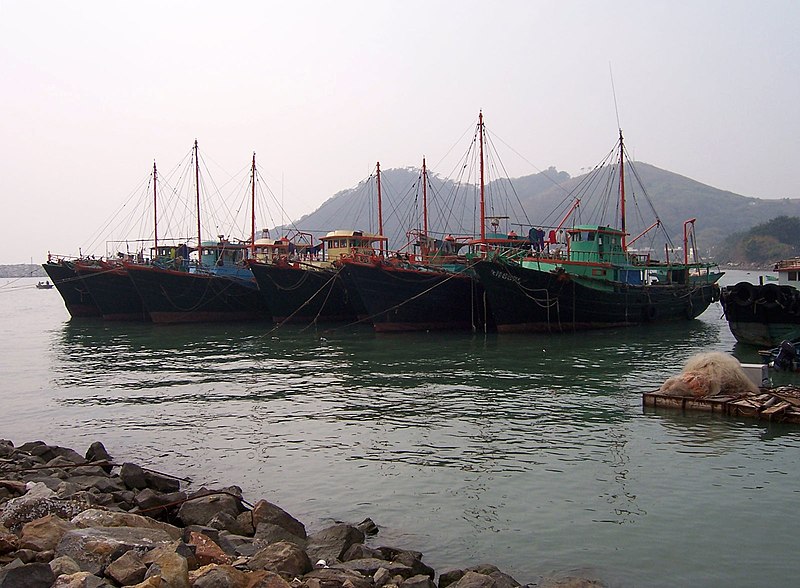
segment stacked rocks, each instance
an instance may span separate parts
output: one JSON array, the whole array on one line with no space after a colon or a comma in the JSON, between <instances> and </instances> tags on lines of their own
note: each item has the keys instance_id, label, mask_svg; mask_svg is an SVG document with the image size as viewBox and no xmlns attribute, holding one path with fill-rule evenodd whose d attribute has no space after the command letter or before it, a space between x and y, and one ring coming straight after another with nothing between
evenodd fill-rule
<instances>
[{"instance_id":1,"label":"stacked rocks","mask_svg":"<svg viewBox=\"0 0 800 588\"><path fill-rule=\"evenodd\" d=\"M15 447L10 441L0 441L0 588L91 588L124 586L167 588L435 588L436 572L424 563L420 552L392 547L371 547L365 544L366 536L377 534L378 528L369 518L358 524L337 524L308 536L305 525L276 505L264 500L249 505L238 487L204 488L191 492L182 491L179 479L131 463L115 464L100 442L93 443L84 457L71 449L34 442ZM438 588L515 588L521 584L491 565L483 565L461 570L451 570L438 576ZM581 586L600 586L591 582Z\"/></svg>"}]
</instances>

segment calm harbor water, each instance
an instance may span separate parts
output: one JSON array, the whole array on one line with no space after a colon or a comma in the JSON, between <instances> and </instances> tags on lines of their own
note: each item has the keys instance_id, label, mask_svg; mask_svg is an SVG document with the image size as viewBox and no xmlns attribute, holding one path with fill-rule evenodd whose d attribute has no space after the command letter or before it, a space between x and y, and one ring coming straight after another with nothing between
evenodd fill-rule
<instances>
[{"instance_id":1,"label":"calm harbor water","mask_svg":"<svg viewBox=\"0 0 800 588\"><path fill-rule=\"evenodd\" d=\"M265 497L300 518L313 532L335 520L358 522L369 515L382 528L374 542L422 550L428 563L438 570L490 561L525 584L542 575L583 575L599 578L611 586L752 586L793 584L800 471L800 428L642 409L641 395L681 369L684 359L701 349L732 352L744 362L759 362L754 349L735 345L717 303L692 323L564 335L374 334L366 328L320 330L252 325L159 326L70 320L57 291L37 291L34 280L0 280L0 362L2 369L0 436L18 443L39 439L84 451L93 440L101 440L115 458L192 478L193 486L236 483L251 502ZM723 283L757 279L757 273L730 272Z\"/></svg>"}]
</instances>

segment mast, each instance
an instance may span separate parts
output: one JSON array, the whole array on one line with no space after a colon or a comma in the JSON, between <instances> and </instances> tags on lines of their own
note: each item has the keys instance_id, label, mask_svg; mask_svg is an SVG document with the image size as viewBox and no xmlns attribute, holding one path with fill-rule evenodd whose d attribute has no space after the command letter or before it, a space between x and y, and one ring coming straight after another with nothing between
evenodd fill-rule
<instances>
[{"instance_id":1,"label":"mast","mask_svg":"<svg viewBox=\"0 0 800 588\"><path fill-rule=\"evenodd\" d=\"M620 176L619 180L620 188L620 207L621 221L622 239L621 243L623 251L627 251L626 221L625 198L624 171L624 159L623 154L624 150L623 143L623 135L620 127L619 132L620 156L619 162L620 168L619 172Z\"/></svg>"},{"instance_id":2,"label":"mast","mask_svg":"<svg viewBox=\"0 0 800 588\"><path fill-rule=\"evenodd\" d=\"M427 177L426 160L423 156L422 170L423 186L423 226L424 234L427 240L428 232L428 221L427 198Z\"/></svg>"},{"instance_id":3,"label":"mast","mask_svg":"<svg viewBox=\"0 0 800 588\"><path fill-rule=\"evenodd\" d=\"M377 173L376 171L377 179L377 186L378 208L378 215L379 235L383 236L383 228L382 205L381 182L380 166L380 162L377 162ZM381 238L379 245L381 254L383 254L384 250L384 242Z\"/></svg>"},{"instance_id":4,"label":"mast","mask_svg":"<svg viewBox=\"0 0 800 588\"><path fill-rule=\"evenodd\" d=\"M157 258L158 252L158 235L157 212L157 172L156 163L154 160L153 171L153 193L154 215L154 248L155 250L154 254Z\"/></svg>"},{"instance_id":5,"label":"mast","mask_svg":"<svg viewBox=\"0 0 800 588\"><path fill-rule=\"evenodd\" d=\"M198 243L197 247L198 255L198 264L200 264L202 260L202 249L201 232L200 209L199 173L198 148L198 143L195 139L194 146L195 168L196 194L197 224L197 235Z\"/></svg>"},{"instance_id":6,"label":"mast","mask_svg":"<svg viewBox=\"0 0 800 588\"><path fill-rule=\"evenodd\" d=\"M251 179L252 186L251 187L251 258L255 259L255 183L256 179L255 175L256 171L255 156L255 152L253 152L252 164Z\"/></svg>"},{"instance_id":7,"label":"mast","mask_svg":"<svg viewBox=\"0 0 800 588\"><path fill-rule=\"evenodd\" d=\"M484 173L484 157L483 120L482 111L480 111L479 116L480 153L480 225L481 241L485 243L485 196Z\"/></svg>"}]
</instances>

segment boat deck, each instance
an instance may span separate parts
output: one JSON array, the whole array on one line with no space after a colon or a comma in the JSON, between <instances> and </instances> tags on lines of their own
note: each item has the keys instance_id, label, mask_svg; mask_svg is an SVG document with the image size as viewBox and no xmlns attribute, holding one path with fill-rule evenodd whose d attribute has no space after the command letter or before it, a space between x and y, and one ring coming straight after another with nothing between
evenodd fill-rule
<instances>
[{"instance_id":1,"label":"boat deck","mask_svg":"<svg viewBox=\"0 0 800 588\"><path fill-rule=\"evenodd\" d=\"M760 393L741 396L720 396L700 398L673 396L662 394L657 391L643 393L643 407L676 409L688 412L707 412L741 418L796 424L800 424L800 388L793 386L786 386L775 388L762 388Z\"/></svg>"}]
</instances>

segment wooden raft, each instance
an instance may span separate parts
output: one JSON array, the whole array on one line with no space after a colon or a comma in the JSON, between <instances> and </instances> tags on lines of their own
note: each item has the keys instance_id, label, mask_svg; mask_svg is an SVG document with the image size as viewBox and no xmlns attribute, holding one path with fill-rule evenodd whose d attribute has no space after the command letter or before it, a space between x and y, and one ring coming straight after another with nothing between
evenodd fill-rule
<instances>
[{"instance_id":1,"label":"wooden raft","mask_svg":"<svg viewBox=\"0 0 800 588\"><path fill-rule=\"evenodd\" d=\"M760 394L750 394L741 396L720 396L696 398L666 395L656 391L643 393L643 406L657 408L669 408L687 411L709 412L729 416L788 423L800 424L800 388L789 386L774 388L762 388Z\"/></svg>"}]
</instances>

